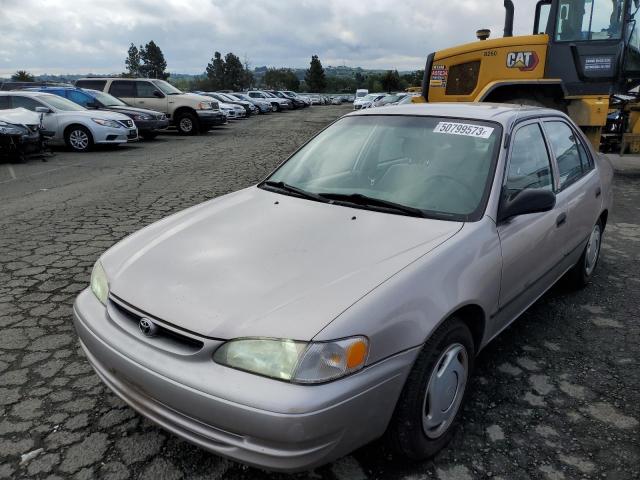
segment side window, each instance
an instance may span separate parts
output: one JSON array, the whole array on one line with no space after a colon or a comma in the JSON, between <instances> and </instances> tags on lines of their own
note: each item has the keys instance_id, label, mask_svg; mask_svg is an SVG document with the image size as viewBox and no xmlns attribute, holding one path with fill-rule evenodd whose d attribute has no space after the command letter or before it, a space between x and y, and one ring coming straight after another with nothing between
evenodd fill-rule
<instances>
[{"instance_id":1,"label":"side window","mask_svg":"<svg viewBox=\"0 0 640 480\"><path fill-rule=\"evenodd\" d=\"M547 135L557 162L559 171L561 189L571 184L581 177L584 173L590 169L587 156L581 144L579 148L573 131L567 124L561 121L546 121L545 124Z\"/></svg>"},{"instance_id":2,"label":"side window","mask_svg":"<svg viewBox=\"0 0 640 480\"><path fill-rule=\"evenodd\" d=\"M539 124L535 123L521 127L516 131L513 141L509 165L507 173L506 188L510 197L527 188L553 190L553 185L550 160Z\"/></svg>"},{"instance_id":3,"label":"side window","mask_svg":"<svg viewBox=\"0 0 640 480\"><path fill-rule=\"evenodd\" d=\"M126 80L116 80L111 83L109 91L110 94L116 97L131 98L135 97L135 82Z\"/></svg>"},{"instance_id":4,"label":"side window","mask_svg":"<svg viewBox=\"0 0 640 480\"><path fill-rule=\"evenodd\" d=\"M9 109L11 108L10 96L0 96L0 110Z\"/></svg>"},{"instance_id":5,"label":"side window","mask_svg":"<svg viewBox=\"0 0 640 480\"><path fill-rule=\"evenodd\" d=\"M251 92L249 94L250 97L254 98L258 98L261 96L257 93Z\"/></svg>"},{"instance_id":6,"label":"side window","mask_svg":"<svg viewBox=\"0 0 640 480\"><path fill-rule=\"evenodd\" d=\"M136 84L136 97L141 98L155 98L153 94L154 91L158 90L158 88L150 82L142 81L138 81Z\"/></svg>"},{"instance_id":7,"label":"side window","mask_svg":"<svg viewBox=\"0 0 640 480\"><path fill-rule=\"evenodd\" d=\"M21 107L29 110L34 111L36 107L42 107L43 105L33 99L28 97L18 96L13 96L12 103L12 108L19 108Z\"/></svg>"},{"instance_id":8,"label":"side window","mask_svg":"<svg viewBox=\"0 0 640 480\"><path fill-rule=\"evenodd\" d=\"M86 108L93 100L93 98L82 92L75 90L67 90L66 92L67 98L73 102L82 106Z\"/></svg>"}]
</instances>

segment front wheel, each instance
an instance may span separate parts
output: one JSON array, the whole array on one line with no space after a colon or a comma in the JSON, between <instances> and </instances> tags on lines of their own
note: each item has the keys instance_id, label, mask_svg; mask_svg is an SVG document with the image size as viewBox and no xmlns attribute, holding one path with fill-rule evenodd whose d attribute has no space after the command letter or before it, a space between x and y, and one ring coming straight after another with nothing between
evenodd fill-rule
<instances>
[{"instance_id":1,"label":"front wheel","mask_svg":"<svg viewBox=\"0 0 640 480\"><path fill-rule=\"evenodd\" d=\"M280 110L280 106L277 104L272 104L272 112L279 112Z\"/></svg>"},{"instance_id":2,"label":"front wheel","mask_svg":"<svg viewBox=\"0 0 640 480\"><path fill-rule=\"evenodd\" d=\"M389 438L394 448L402 455L414 460L423 460L434 455L446 445L452 438L466 394L468 382L473 370L475 355L475 349L472 335L465 323L456 318L452 318L439 327L425 344L405 384L388 430Z\"/></svg>"},{"instance_id":3,"label":"front wheel","mask_svg":"<svg viewBox=\"0 0 640 480\"><path fill-rule=\"evenodd\" d=\"M65 133L65 142L70 149L75 152L86 152L90 150L93 145L93 138L91 133L85 126L77 125L69 128Z\"/></svg>"},{"instance_id":4,"label":"front wheel","mask_svg":"<svg viewBox=\"0 0 640 480\"><path fill-rule=\"evenodd\" d=\"M590 235L584 250L580 258L574 267L570 270L569 275L570 280L573 285L578 288L583 288L588 284L592 277L598 262L600 254L603 229L602 222L598 220Z\"/></svg>"},{"instance_id":5,"label":"front wheel","mask_svg":"<svg viewBox=\"0 0 640 480\"><path fill-rule=\"evenodd\" d=\"M178 132L183 135L194 135L198 133L199 129L198 121L195 115L191 113L187 112L180 114L176 121L176 124Z\"/></svg>"}]
</instances>

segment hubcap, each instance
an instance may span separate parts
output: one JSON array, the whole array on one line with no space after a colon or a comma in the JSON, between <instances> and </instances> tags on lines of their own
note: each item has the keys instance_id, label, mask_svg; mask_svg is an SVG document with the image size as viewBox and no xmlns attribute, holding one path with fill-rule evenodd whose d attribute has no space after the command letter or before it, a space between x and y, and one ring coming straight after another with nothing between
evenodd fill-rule
<instances>
[{"instance_id":1,"label":"hubcap","mask_svg":"<svg viewBox=\"0 0 640 480\"><path fill-rule=\"evenodd\" d=\"M601 235L600 226L596 225L593 230L591 234L586 248L585 261L585 273L590 276L594 269L598 259L600 247L601 239Z\"/></svg>"},{"instance_id":2,"label":"hubcap","mask_svg":"<svg viewBox=\"0 0 640 480\"><path fill-rule=\"evenodd\" d=\"M190 118L186 117L180 120L180 127L182 131L189 132L193 129L193 123Z\"/></svg>"},{"instance_id":3,"label":"hubcap","mask_svg":"<svg viewBox=\"0 0 640 480\"><path fill-rule=\"evenodd\" d=\"M77 150L83 150L87 148L89 144L89 137L84 131L80 130L75 130L70 133L69 137L69 141L72 147Z\"/></svg>"},{"instance_id":4,"label":"hubcap","mask_svg":"<svg viewBox=\"0 0 640 480\"><path fill-rule=\"evenodd\" d=\"M423 430L426 436L432 439L440 437L452 424L463 398L468 377L468 355L466 349L463 345L457 343L449 346L441 355L433 370L428 383L423 408Z\"/></svg>"}]
</instances>

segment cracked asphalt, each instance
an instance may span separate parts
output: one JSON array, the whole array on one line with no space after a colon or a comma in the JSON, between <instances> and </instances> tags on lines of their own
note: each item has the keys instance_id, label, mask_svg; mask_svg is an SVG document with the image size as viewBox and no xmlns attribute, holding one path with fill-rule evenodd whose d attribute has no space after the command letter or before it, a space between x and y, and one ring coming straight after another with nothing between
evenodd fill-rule
<instances>
[{"instance_id":1,"label":"cracked asphalt","mask_svg":"<svg viewBox=\"0 0 640 480\"><path fill-rule=\"evenodd\" d=\"M91 268L100 253L124 236L171 213L256 182L316 131L349 109L327 106L248 119L199 137L162 136L156 141L80 155L60 151L45 163L35 159L20 165L0 164L0 478L59 479L281 479L286 478L345 479L464 480L480 478L525 479L640 479L640 177L615 176L615 208L605 232L603 255L593 282L582 291L573 291L560 282L481 354L460 428L449 447L429 462L411 463L393 455L379 440L330 465L292 477L248 468L198 449L144 420L103 386L82 355L72 326L71 307L76 294L87 285Z\"/></svg>"}]
</instances>

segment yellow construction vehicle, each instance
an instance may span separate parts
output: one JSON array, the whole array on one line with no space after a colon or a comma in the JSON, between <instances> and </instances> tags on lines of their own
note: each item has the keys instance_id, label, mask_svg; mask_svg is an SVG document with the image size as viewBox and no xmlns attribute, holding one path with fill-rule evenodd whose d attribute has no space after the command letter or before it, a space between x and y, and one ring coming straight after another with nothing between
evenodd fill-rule
<instances>
[{"instance_id":1,"label":"yellow construction vehicle","mask_svg":"<svg viewBox=\"0 0 640 480\"><path fill-rule=\"evenodd\" d=\"M532 35L513 36L514 7L512 0L503 0L506 11L503 38L489 39L491 31L484 29L475 32L479 41L432 53L427 57L421 97L415 101L438 102L504 102L552 107L566 112L583 130L597 149L600 143L602 128L606 125L611 95L626 93L640 83L640 27L636 28L635 15L640 5L640 0L540 0L536 3Z\"/></svg>"}]
</instances>

